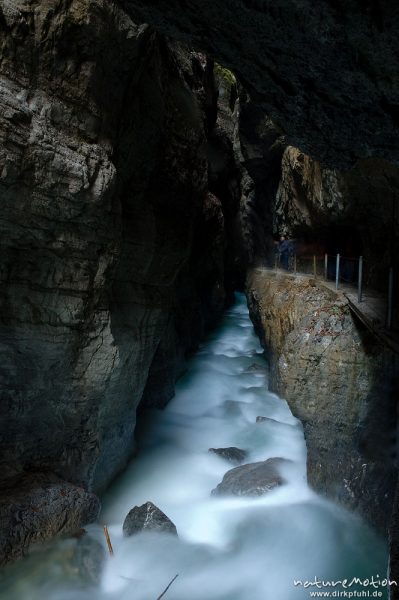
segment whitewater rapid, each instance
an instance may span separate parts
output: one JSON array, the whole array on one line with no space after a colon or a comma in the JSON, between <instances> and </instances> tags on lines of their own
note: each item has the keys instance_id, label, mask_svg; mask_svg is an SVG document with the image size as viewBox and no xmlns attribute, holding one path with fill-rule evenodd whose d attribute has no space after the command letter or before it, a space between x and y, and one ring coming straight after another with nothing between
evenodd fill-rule
<instances>
[{"instance_id":1,"label":"whitewater rapid","mask_svg":"<svg viewBox=\"0 0 399 600\"><path fill-rule=\"evenodd\" d=\"M101 525L108 524L115 555L107 558L99 585L71 578L59 564L60 576L56 577L57 561L66 561L59 548L68 541L55 542L45 561L30 559L19 564L5 592L7 600L155 600L174 576L179 575L165 596L165 600L288 600L309 598L309 591L294 585L294 580L311 580L315 577L333 580L355 577L384 576L386 568L385 544L356 517L314 493L306 483L306 448L301 424L292 414L286 402L267 390L267 371L263 353L250 321L244 295L237 295L235 305L226 312L223 322L201 347L189 365L188 372L178 381L175 397L164 411L152 411L142 429L139 454L104 496L100 523L87 527L88 534L106 546ZM233 465L207 450L211 447L235 446L248 451L247 463L275 457L290 459L282 472L288 483L257 498L211 496L211 492ZM144 533L128 538L122 537L122 522L131 508L147 501L155 503L176 525L179 538L166 534ZM264 416L274 420L256 422L256 416Z\"/></svg>"}]
</instances>

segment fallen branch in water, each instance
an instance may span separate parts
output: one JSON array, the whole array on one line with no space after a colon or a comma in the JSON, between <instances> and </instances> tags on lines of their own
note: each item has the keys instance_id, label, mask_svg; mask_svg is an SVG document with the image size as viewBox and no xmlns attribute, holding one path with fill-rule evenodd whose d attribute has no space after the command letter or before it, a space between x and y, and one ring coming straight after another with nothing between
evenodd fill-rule
<instances>
[{"instance_id":1,"label":"fallen branch in water","mask_svg":"<svg viewBox=\"0 0 399 600\"><path fill-rule=\"evenodd\" d=\"M178 574L173 578L165 589L157 599L157 600L161 600L161 599L166 593L176 579L177 579L178 575Z\"/></svg>"},{"instance_id":2,"label":"fallen branch in water","mask_svg":"<svg viewBox=\"0 0 399 600\"><path fill-rule=\"evenodd\" d=\"M114 554L113 549L110 538L107 526L105 524L103 527L108 547L109 553L112 556Z\"/></svg>"}]
</instances>

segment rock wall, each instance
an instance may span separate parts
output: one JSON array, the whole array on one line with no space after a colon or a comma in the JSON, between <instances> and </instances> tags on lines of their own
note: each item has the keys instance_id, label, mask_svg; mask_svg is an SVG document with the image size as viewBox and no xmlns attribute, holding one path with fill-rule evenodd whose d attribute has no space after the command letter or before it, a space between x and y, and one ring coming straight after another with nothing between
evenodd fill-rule
<instances>
[{"instance_id":1,"label":"rock wall","mask_svg":"<svg viewBox=\"0 0 399 600\"><path fill-rule=\"evenodd\" d=\"M0 408L0 484L9 498L27 485L27 474L37 472L40 480L44 506L54 476L85 490L100 492L125 465L133 451L137 406L161 406L173 395L175 378L183 371L185 354L195 348L206 327L214 322L224 306L225 219L220 201L208 191L207 133L212 126L215 94L204 57L167 42L146 25L137 26L119 6L106 0L0 1L0 199L1 203L0 318L0 374L2 402ZM14 536L6 502L0 515L2 536ZM51 535L65 527L63 512L58 522L42 529ZM71 507L68 524L75 527L79 520ZM18 547L29 543L28 534Z\"/></svg>"},{"instance_id":2,"label":"rock wall","mask_svg":"<svg viewBox=\"0 0 399 600\"><path fill-rule=\"evenodd\" d=\"M245 287L246 272L249 265L268 260L273 249L273 211L277 191L281 177L281 159L287 142L281 132L253 101L232 72L216 64L216 83L219 93L216 126L208 138L209 186L222 201L224 214L228 217L226 260L227 275L231 281L235 281L235 287L241 289Z\"/></svg>"},{"instance_id":3,"label":"rock wall","mask_svg":"<svg viewBox=\"0 0 399 600\"><path fill-rule=\"evenodd\" d=\"M225 258L226 278L231 284L228 291L230 298L236 288L243 287L245 279L245 269L243 251L243 242L241 232L240 209L240 198L241 178L234 151L234 143L238 119L236 104L236 95L237 83L234 75L229 71L216 64L214 68L214 84L216 92L216 100L217 112L215 125L209 133L207 143L208 171L209 185L210 189L221 201L226 221L226 237Z\"/></svg>"},{"instance_id":4,"label":"rock wall","mask_svg":"<svg viewBox=\"0 0 399 600\"><path fill-rule=\"evenodd\" d=\"M240 205L241 227L244 252L243 261L246 267L259 263L265 264L274 262L273 229L273 215L276 195L282 174L282 157L287 142L281 131L261 109L252 101L247 92L242 89L239 97L238 108L238 119L235 138L235 154L240 173L241 194Z\"/></svg>"},{"instance_id":5,"label":"rock wall","mask_svg":"<svg viewBox=\"0 0 399 600\"><path fill-rule=\"evenodd\" d=\"M395 443L399 361L397 357L382 348L352 316L344 296L330 291L309 278L278 274L259 268L250 272L247 282L247 294L251 317L264 346L269 351L270 367L270 386L288 401L293 412L303 423L308 451L307 465L309 484L318 491L357 511L381 531L387 530L391 514L397 473Z\"/></svg>"},{"instance_id":6,"label":"rock wall","mask_svg":"<svg viewBox=\"0 0 399 600\"><path fill-rule=\"evenodd\" d=\"M286 232L290 237L302 238L311 242L318 242L327 252L357 258L362 255L364 259L364 283L376 289L387 290L388 270L392 265L398 269L399 241L399 204L397 194L399 186L399 168L385 160L371 159L360 161L351 169L344 171L328 169L296 148L287 147L282 158L281 178L273 207L274 232Z\"/></svg>"},{"instance_id":7,"label":"rock wall","mask_svg":"<svg viewBox=\"0 0 399 600\"><path fill-rule=\"evenodd\" d=\"M274 215L274 231L285 231L290 235L295 235L308 229L313 231L338 219L348 210L349 199L344 195L343 182L339 172L325 168L296 148L288 145L282 157L281 176L276 196Z\"/></svg>"}]
</instances>

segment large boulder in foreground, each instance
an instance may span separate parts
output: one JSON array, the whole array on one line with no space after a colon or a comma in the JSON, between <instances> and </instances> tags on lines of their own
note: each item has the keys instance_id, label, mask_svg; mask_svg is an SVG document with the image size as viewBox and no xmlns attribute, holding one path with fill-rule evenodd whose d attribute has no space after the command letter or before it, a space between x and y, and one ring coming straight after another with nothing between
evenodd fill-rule
<instances>
[{"instance_id":1,"label":"large boulder in foreground","mask_svg":"<svg viewBox=\"0 0 399 600\"><path fill-rule=\"evenodd\" d=\"M82 488L62 480L54 475L46 473L36 473L19 482L16 488L11 487L2 491L0 503L0 566L13 561L25 555L32 544L46 541L59 534L67 534L75 532L84 525L97 519L100 509L100 501L95 495L86 491Z\"/></svg>"},{"instance_id":2,"label":"large boulder in foreground","mask_svg":"<svg viewBox=\"0 0 399 600\"><path fill-rule=\"evenodd\" d=\"M279 468L283 465L291 462L282 458L271 458L264 461L242 465L229 470L224 476L222 482L212 491L212 495L226 495L230 494L238 496L260 496L265 494L276 487L283 485L287 481L279 474Z\"/></svg>"},{"instance_id":3,"label":"large boulder in foreground","mask_svg":"<svg viewBox=\"0 0 399 600\"><path fill-rule=\"evenodd\" d=\"M235 447L228 447L224 448L209 448L208 452L213 453L230 462L234 464L239 464L243 462L246 458L248 454L245 450Z\"/></svg>"},{"instance_id":4,"label":"large boulder in foreground","mask_svg":"<svg viewBox=\"0 0 399 600\"><path fill-rule=\"evenodd\" d=\"M136 506L130 510L123 524L123 531L125 538L143 531L152 531L169 533L177 535L177 531L175 526L171 520L156 506L151 502L147 502L141 506Z\"/></svg>"},{"instance_id":5,"label":"large boulder in foreground","mask_svg":"<svg viewBox=\"0 0 399 600\"><path fill-rule=\"evenodd\" d=\"M45 576L46 590L59 589L60 581L65 589L82 589L92 585L96 586L100 584L104 570L107 557L107 552L102 542L83 532L80 537L62 536L58 540L35 547L23 561L23 575L21 579L21 565L17 563L9 566L1 571L1 590L7 590L7 598L37 598L36 594L29 595L29 587L35 581L42 580ZM44 593L43 597L47 599L48 595ZM72 598L72 591L68 598Z\"/></svg>"}]
</instances>

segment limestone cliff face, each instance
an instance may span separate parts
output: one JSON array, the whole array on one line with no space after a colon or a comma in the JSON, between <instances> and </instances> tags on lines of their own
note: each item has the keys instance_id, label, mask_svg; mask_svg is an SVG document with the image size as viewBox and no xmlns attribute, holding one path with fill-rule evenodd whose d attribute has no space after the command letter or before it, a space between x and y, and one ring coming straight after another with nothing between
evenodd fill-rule
<instances>
[{"instance_id":1,"label":"limestone cliff face","mask_svg":"<svg viewBox=\"0 0 399 600\"><path fill-rule=\"evenodd\" d=\"M133 451L136 408L140 404L162 406L173 394L174 381L184 367L184 354L196 347L205 327L217 317L224 305L224 217L219 199L208 193L206 143L209 115L206 67L199 56L170 44L146 26L138 26L114 3L106 0L0 1L1 56L0 73L0 200L1 204L0 317L0 375L1 385L0 432L1 453L0 484L9 490L31 471L48 472L89 490L100 491L125 464Z\"/></svg>"},{"instance_id":2,"label":"limestone cliff face","mask_svg":"<svg viewBox=\"0 0 399 600\"><path fill-rule=\"evenodd\" d=\"M281 179L277 190L274 215L274 229L286 231L291 235L306 228L313 229L332 222L345 214L348 209L349 200L344 194L344 183L339 172L325 168L296 148L288 145L282 157L281 172Z\"/></svg>"},{"instance_id":3,"label":"limestone cliff face","mask_svg":"<svg viewBox=\"0 0 399 600\"><path fill-rule=\"evenodd\" d=\"M385 160L371 159L360 161L350 170L343 171L328 169L296 148L287 147L282 158L281 177L275 200L273 212L274 228L275 232L286 232L293 237L304 237L314 241L320 240L327 245L326 250L356 257L364 255L364 279L371 287L387 289L388 269L391 265L398 266L397 257L399 253L399 206L397 196L397 190L399 186L399 168Z\"/></svg>"},{"instance_id":4,"label":"limestone cliff face","mask_svg":"<svg viewBox=\"0 0 399 600\"><path fill-rule=\"evenodd\" d=\"M244 252L244 262L246 266L270 261L270 257L273 252L273 213L276 195L281 178L281 166L283 153L286 145L286 139L280 130L270 119L251 99L245 91L241 90L238 107L238 118L235 139L235 155L240 174L241 193L240 204L241 227Z\"/></svg>"},{"instance_id":5,"label":"limestone cliff face","mask_svg":"<svg viewBox=\"0 0 399 600\"><path fill-rule=\"evenodd\" d=\"M247 284L250 313L262 341L270 353L270 383L272 388L287 399L294 414L303 422L308 451L308 480L314 488L364 515L367 520L382 530L386 530L391 514L396 475L395 460L395 433L396 411L394 372L398 369L397 358L382 349L352 317L344 297L336 294L305 277L296 278L264 270L253 270L249 275Z\"/></svg>"},{"instance_id":6,"label":"limestone cliff face","mask_svg":"<svg viewBox=\"0 0 399 600\"><path fill-rule=\"evenodd\" d=\"M243 286L245 278L244 272L245 268L242 258L242 241L240 225L240 175L235 158L234 147L235 132L237 127L236 88L235 77L231 72L224 70L218 65L214 65L214 86L217 111L215 125L209 132L207 141L208 177L210 190L220 199L225 217L226 235L225 260L226 278L230 285L228 291L231 298L233 290ZM224 74L232 81L225 81Z\"/></svg>"},{"instance_id":7,"label":"limestone cliff face","mask_svg":"<svg viewBox=\"0 0 399 600\"><path fill-rule=\"evenodd\" d=\"M236 283L236 287L243 289L248 265L268 260L273 248L273 211L277 191L281 177L281 159L287 142L281 132L253 101L237 80L232 72L219 67L216 78L219 91L216 126L208 137L209 186L222 201L224 214L227 218L227 258L226 262L227 276Z\"/></svg>"}]
</instances>

